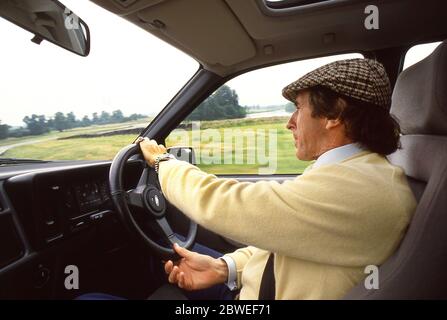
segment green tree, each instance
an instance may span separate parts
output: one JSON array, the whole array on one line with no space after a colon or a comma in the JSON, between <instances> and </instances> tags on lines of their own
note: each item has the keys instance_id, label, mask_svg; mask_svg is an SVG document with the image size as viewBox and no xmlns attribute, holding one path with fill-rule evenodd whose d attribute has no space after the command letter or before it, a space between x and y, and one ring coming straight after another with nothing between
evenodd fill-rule
<instances>
[{"instance_id":1,"label":"green tree","mask_svg":"<svg viewBox=\"0 0 447 320\"><path fill-rule=\"evenodd\" d=\"M91 125L92 124L91 121L87 115L86 115L82 118L81 122L81 126L86 127Z\"/></svg>"},{"instance_id":2,"label":"green tree","mask_svg":"<svg viewBox=\"0 0 447 320\"><path fill-rule=\"evenodd\" d=\"M47 120L46 123L49 130L55 129L54 123L54 119L51 118Z\"/></svg>"},{"instance_id":3,"label":"green tree","mask_svg":"<svg viewBox=\"0 0 447 320\"><path fill-rule=\"evenodd\" d=\"M239 105L239 101L238 96L235 90L232 90L228 85L222 85L216 92L210 96L195 109L186 120L216 120L223 119L244 118L246 115L246 109Z\"/></svg>"},{"instance_id":4,"label":"green tree","mask_svg":"<svg viewBox=\"0 0 447 320\"><path fill-rule=\"evenodd\" d=\"M54 116L53 123L53 127L57 130L61 132L69 128L67 119L63 112L57 112Z\"/></svg>"},{"instance_id":5,"label":"green tree","mask_svg":"<svg viewBox=\"0 0 447 320\"><path fill-rule=\"evenodd\" d=\"M111 117L111 121L117 123L126 121L125 120L125 118L121 110L115 110L114 112L113 110Z\"/></svg>"},{"instance_id":6,"label":"green tree","mask_svg":"<svg viewBox=\"0 0 447 320\"><path fill-rule=\"evenodd\" d=\"M21 127L17 127L19 128L14 128L9 130L9 137L21 137L30 135L30 133L28 129Z\"/></svg>"},{"instance_id":7,"label":"green tree","mask_svg":"<svg viewBox=\"0 0 447 320\"><path fill-rule=\"evenodd\" d=\"M132 114L128 117L125 118L125 121L134 121L142 118L146 118L148 116L141 114L134 113Z\"/></svg>"},{"instance_id":8,"label":"green tree","mask_svg":"<svg viewBox=\"0 0 447 320\"><path fill-rule=\"evenodd\" d=\"M218 89L214 95L213 99L215 100L216 104L221 105L233 105L237 106L239 105L238 96L234 89L233 91L228 85L223 85Z\"/></svg>"},{"instance_id":9,"label":"green tree","mask_svg":"<svg viewBox=\"0 0 447 320\"><path fill-rule=\"evenodd\" d=\"M100 116L99 120L101 124L105 124L110 123L111 119L111 117L109 113L105 111L102 111Z\"/></svg>"},{"instance_id":10,"label":"green tree","mask_svg":"<svg viewBox=\"0 0 447 320\"><path fill-rule=\"evenodd\" d=\"M77 125L76 117L73 112L69 112L66 116L67 126L70 129L76 127Z\"/></svg>"},{"instance_id":11,"label":"green tree","mask_svg":"<svg viewBox=\"0 0 447 320\"><path fill-rule=\"evenodd\" d=\"M9 135L9 130L10 126L6 124L1 124L1 119L0 122L0 139L6 139Z\"/></svg>"},{"instance_id":12,"label":"green tree","mask_svg":"<svg viewBox=\"0 0 447 320\"><path fill-rule=\"evenodd\" d=\"M98 124L100 122L99 119L98 112L97 114L96 112L92 114L92 118L91 123L94 124Z\"/></svg>"},{"instance_id":13,"label":"green tree","mask_svg":"<svg viewBox=\"0 0 447 320\"><path fill-rule=\"evenodd\" d=\"M31 117L26 116L23 120L23 121L26 125L31 135L38 135L49 132L49 128L46 119L44 115L40 115L32 114Z\"/></svg>"}]
</instances>

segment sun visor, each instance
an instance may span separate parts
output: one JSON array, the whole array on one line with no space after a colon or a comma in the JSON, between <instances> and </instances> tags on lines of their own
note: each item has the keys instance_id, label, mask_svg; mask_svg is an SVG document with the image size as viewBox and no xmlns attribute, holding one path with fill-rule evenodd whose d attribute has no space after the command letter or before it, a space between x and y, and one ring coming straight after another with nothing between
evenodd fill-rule
<instances>
[{"instance_id":1,"label":"sun visor","mask_svg":"<svg viewBox=\"0 0 447 320\"><path fill-rule=\"evenodd\" d=\"M136 14L141 23L139 25L158 37L192 56L198 60L207 64L218 64L229 66L251 58L257 53L253 42L227 5L222 0L171 0L140 10Z\"/></svg>"}]
</instances>

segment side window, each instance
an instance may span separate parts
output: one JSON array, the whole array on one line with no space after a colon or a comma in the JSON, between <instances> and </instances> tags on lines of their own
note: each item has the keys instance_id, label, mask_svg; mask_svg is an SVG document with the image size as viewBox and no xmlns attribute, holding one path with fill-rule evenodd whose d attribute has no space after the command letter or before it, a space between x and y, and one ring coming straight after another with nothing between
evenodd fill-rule
<instances>
[{"instance_id":1,"label":"side window","mask_svg":"<svg viewBox=\"0 0 447 320\"><path fill-rule=\"evenodd\" d=\"M292 134L285 126L295 109L294 105L281 96L282 88L314 69L333 61L352 58L363 58L361 54L345 54L340 55L299 61L261 69L246 73L231 80L217 90L196 108L167 138L166 143L167 147L182 146L193 146L196 156L196 164L203 170L209 173L224 175L241 174L269 175L276 174L301 174L310 163L296 159L296 151Z\"/></svg>"},{"instance_id":2,"label":"side window","mask_svg":"<svg viewBox=\"0 0 447 320\"><path fill-rule=\"evenodd\" d=\"M424 44L418 45L416 45L410 48L407 52L405 56L404 64L403 69L404 70L410 66L422 60L432 53L441 42L435 42L431 43Z\"/></svg>"}]
</instances>

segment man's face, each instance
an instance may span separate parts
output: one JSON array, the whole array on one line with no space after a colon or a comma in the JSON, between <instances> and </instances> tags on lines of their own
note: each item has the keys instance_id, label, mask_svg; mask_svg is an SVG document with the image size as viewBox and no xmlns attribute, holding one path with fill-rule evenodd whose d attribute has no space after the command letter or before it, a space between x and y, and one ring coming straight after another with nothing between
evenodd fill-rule
<instances>
[{"instance_id":1,"label":"man's face","mask_svg":"<svg viewBox=\"0 0 447 320\"><path fill-rule=\"evenodd\" d=\"M312 107L309 101L309 91L305 90L298 93L296 100L296 110L292 115L287 124L287 129L291 130L294 138L297 158L301 160L313 160L322 154L322 142L326 139L327 131L325 128L326 124L326 118L312 117Z\"/></svg>"}]
</instances>

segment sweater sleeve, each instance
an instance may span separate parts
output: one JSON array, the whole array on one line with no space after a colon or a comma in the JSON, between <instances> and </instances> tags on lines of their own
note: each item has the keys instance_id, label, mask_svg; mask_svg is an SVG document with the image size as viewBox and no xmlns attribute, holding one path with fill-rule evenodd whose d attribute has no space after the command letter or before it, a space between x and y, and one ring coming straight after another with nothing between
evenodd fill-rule
<instances>
[{"instance_id":1,"label":"sweater sleeve","mask_svg":"<svg viewBox=\"0 0 447 320\"><path fill-rule=\"evenodd\" d=\"M205 173L198 168L184 161L172 160L160 163L159 177L162 190L168 201L197 223L216 233L242 243L273 252L296 258L322 263L349 266L362 266L385 259L389 253L391 246L397 246L402 230L408 221L404 221L401 217L382 214L380 212L390 212L390 208L381 208L380 203L390 203L389 199L382 201L385 197L393 197L392 191L382 190L383 194L377 196L377 186L368 187L372 181L366 182L342 167L325 166L312 170L293 180L281 184L275 181L239 182L234 179L218 178L214 175ZM242 268L251 253L246 250L233 255L238 265L238 270ZM371 206L374 206L374 214L364 214L371 212ZM375 243L370 239L382 239ZM373 261L368 257L375 257ZM396 208L397 213L402 212Z\"/></svg>"},{"instance_id":2,"label":"sweater sleeve","mask_svg":"<svg viewBox=\"0 0 447 320\"><path fill-rule=\"evenodd\" d=\"M240 289L242 286L242 273L245 266L248 261L253 254L256 249L256 248L250 246L243 248L239 249L234 252L230 254L226 254L226 256L228 256L232 258L235 263L236 267L237 283L237 287Z\"/></svg>"}]
</instances>

